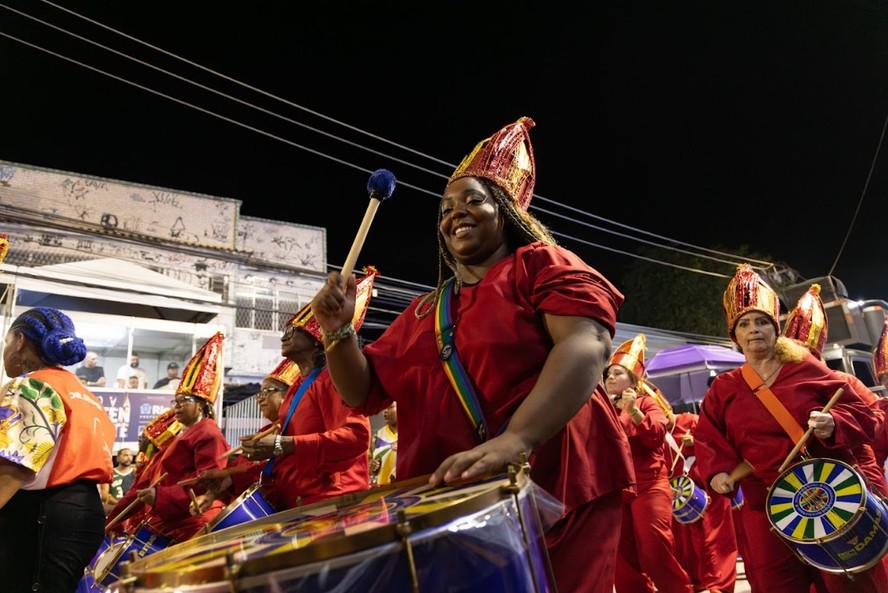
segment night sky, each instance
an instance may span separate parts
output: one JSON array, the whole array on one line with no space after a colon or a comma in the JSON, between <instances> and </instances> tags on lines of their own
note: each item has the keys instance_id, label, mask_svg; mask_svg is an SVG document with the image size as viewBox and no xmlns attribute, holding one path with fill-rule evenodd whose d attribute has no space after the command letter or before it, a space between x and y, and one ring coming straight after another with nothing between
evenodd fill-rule
<instances>
[{"instance_id":1,"label":"night sky","mask_svg":"<svg viewBox=\"0 0 888 593\"><path fill-rule=\"evenodd\" d=\"M878 154L888 110L888 4L881 2L620 2L608 7L545 3L373 2L95 2L2 0L0 8L0 66L3 76L0 160L243 201L242 214L328 228L328 263L341 266L366 210L369 173L381 167L391 170L400 181L391 199L381 204L357 265L375 264L383 275L430 286L436 279L435 207L449 173L477 141L522 116L532 116L538 178L532 211L555 231L559 241L617 282L632 258L641 238L661 244L676 242L731 252L745 245L811 280L834 272L855 299L888 299L883 226L888 216L888 150ZM15 10L175 74L178 80L28 18ZM14 40L11 36L146 88L136 87ZM117 30L168 53L159 52L100 26ZM709 263L708 268L730 276L731 266ZM234 98L242 103L189 84L188 80ZM57 8L73 9L92 23Z\"/></svg>"}]
</instances>

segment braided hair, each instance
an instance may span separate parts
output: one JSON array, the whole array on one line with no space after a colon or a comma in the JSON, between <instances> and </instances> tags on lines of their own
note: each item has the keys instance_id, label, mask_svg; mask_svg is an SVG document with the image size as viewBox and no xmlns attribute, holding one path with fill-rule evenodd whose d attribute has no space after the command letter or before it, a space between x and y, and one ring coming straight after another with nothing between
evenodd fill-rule
<instances>
[{"instance_id":1,"label":"braided hair","mask_svg":"<svg viewBox=\"0 0 888 593\"><path fill-rule=\"evenodd\" d=\"M24 312L15 319L10 327L10 332L19 332L34 344L42 361L48 365L55 365L68 366L81 362L85 357L87 349L82 339L75 335L75 330L72 320L65 314L57 309L44 307L35 307Z\"/></svg>"},{"instance_id":2,"label":"braided hair","mask_svg":"<svg viewBox=\"0 0 888 593\"><path fill-rule=\"evenodd\" d=\"M504 227L507 245L510 252L514 252L519 247L539 241L548 245L557 245L557 241L545 225L528 212L518 207L511 195L498 185L485 178L477 177L478 181L486 187L497 204L504 219ZM438 278L435 290L422 296L414 314L419 320L429 315L437 303L445 283L449 278L444 276L444 267L449 268L460 285L456 260L446 247L440 226L443 214L439 207L436 224L438 248Z\"/></svg>"}]
</instances>

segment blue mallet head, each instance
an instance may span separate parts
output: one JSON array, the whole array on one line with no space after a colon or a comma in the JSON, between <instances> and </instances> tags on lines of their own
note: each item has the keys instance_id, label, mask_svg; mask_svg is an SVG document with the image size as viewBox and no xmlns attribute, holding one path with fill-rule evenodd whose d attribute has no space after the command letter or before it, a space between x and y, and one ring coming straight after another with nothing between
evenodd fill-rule
<instances>
[{"instance_id":1,"label":"blue mallet head","mask_svg":"<svg viewBox=\"0 0 888 593\"><path fill-rule=\"evenodd\" d=\"M396 180L393 173L385 169L378 169L372 173L367 185L367 189L370 194L370 198L382 201L390 197L394 190L396 184Z\"/></svg>"}]
</instances>

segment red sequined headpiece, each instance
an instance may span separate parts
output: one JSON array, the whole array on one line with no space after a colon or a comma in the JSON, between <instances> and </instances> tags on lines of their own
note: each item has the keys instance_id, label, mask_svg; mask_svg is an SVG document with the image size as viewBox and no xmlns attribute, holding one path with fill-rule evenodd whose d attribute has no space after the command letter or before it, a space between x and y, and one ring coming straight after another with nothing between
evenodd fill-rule
<instances>
[{"instance_id":1,"label":"red sequined headpiece","mask_svg":"<svg viewBox=\"0 0 888 593\"><path fill-rule=\"evenodd\" d=\"M506 126L490 137L478 143L473 150L462 161L448 180L448 184L460 178L469 176L489 179L504 189L522 210L526 211L531 201L535 182L535 162L529 135L529 129L535 126L535 122L529 117L522 117L516 122Z\"/></svg>"},{"instance_id":2,"label":"red sequined headpiece","mask_svg":"<svg viewBox=\"0 0 888 593\"><path fill-rule=\"evenodd\" d=\"M176 395L196 396L207 400L212 404L216 399L222 385L222 373L223 369L222 346L224 335L218 332L202 346L185 367L182 374L182 378L176 390Z\"/></svg>"},{"instance_id":3,"label":"red sequined headpiece","mask_svg":"<svg viewBox=\"0 0 888 593\"><path fill-rule=\"evenodd\" d=\"M888 373L888 317L886 317L884 326L876 348L873 353L873 360L876 377L878 380L883 375Z\"/></svg>"},{"instance_id":4,"label":"red sequined headpiece","mask_svg":"<svg viewBox=\"0 0 888 593\"><path fill-rule=\"evenodd\" d=\"M749 264L740 264L735 275L729 283L723 297L723 306L726 316L727 326L731 340L736 342L734 329L739 318L751 311L759 311L769 316L775 327L779 332L779 300L776 292L765 283Z\"/></svg>"},{"instance_id":5,"label":"red sequined headpiece","mask_svg":"<svg viewBox=\"0 0 888 593\"><path fill-rule=\"evenodd\" d=\"M828 323L825 309L820 296L821 286L815 283L800 297L795 308L788 314L783 331L783 336L799 341L817 355L821 355L828 336Z\"/></svg>"},{"instance_id":6,"label":"red sequined headpiece","mask_svg":"<svg viewBox=\"0 0 888 593\"><path fill-rule=\"evenodd\" d=\"M355 311L352 322L357 332L361 328L372 294L372 289L375 277L380 274L374 266L369 266L364 268L365 277L359 280L356 287L356 294ZM287 325L299 328L310 334L319 342L323 343L321 329L311 310L311 304L308 303L287 321Z\"/></svg>"},{"instance_id":7,"label":"red sequined headpiece","mask_svg":"<svg viewBox=\"0 0 888 593\"><path fill-rule=\"evenodd\" d=\"M638 378L642 378L645 373L645 365L644 352L646 348L646 336L643 334L638 334L637 336L621 344L612 355L608 363L607 367L618 364L633 372Z\"/></svg>"}]
</instances>

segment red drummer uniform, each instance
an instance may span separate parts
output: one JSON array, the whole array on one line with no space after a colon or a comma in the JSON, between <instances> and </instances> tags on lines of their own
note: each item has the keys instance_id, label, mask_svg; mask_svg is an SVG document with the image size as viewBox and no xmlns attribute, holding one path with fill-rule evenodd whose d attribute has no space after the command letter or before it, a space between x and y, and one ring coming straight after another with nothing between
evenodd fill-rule
<instances>
[{"instance_id":1,"label":"red drummer uniform","mask_svg":"<svg viewBox=\"0 0 888 593\"><path fill-rule=\"evenodd\" d=\"M667 418L662 408L651 396L642 394L636 400L636 406L645 416L637 426L625 409L619 415L620 422L629 439L637 482L637 496L628 496L624 507L615 585L617 593L654 592L654 587L662 593L692 591L688 574L675 557L675 547L672 530L672 496L665 456L665 438Z\"/></svg>"},{"instance_id":2,"label":"red drummer uniform","mask_svg":"<svg viewBox=\"0 0 888 593\"><path fill-rule=\"evenodd\" d=\"M799 562L789 543L772 531L766 508L768 489L780 475L779 468L795 445L771 413L752 391L738 368L718 375L704 397L695 436L697 459L701 476L708 482L718 472L729 473L744 459L754 468L754 473L740 481L745 502L740 511L747 542L744 553L750 585L754 591L780 591L784 593L809 593L809 583L822 583L823 590L832 592L868 592L888 590L888 581L881 564L855 575L854 581L841 574L831 574ZM871 409L845 380L828 369L808 352L804 360L784 363L770 389L801 427L806 427L810 411L821 410L838 388L843 387L846 392L830 412L835 421L835 431L829 439L811 438L807 448L812 457L828 457L853 465L857 462L850 449L872 440L877 420Z\"/></svg>"},{"instance_id":3,"label":"red drummer uniform","mask_svg":"<svg viewBox=\"0 0 888 593\"><path fill-rule=\"evenodd\" d=\"M875 453L874 446L885 438L885 411L877 405L878 397L855 375L841 371L834 371L845 378L859 396L872 410L877 422L875 430L875 437L871 443L864 443L853 448L852 452L858 461L858 468L869 482L871 487L884 497L888 497L888 486L884 471L884 458L879 462Z\"/></svg>"},{"instance_id":4,"label":"red drummer uniform","mask_svg":"<svg viewBox=\"0 0 888 593\"><path fill-rule=\"evenodd\" d=\"M688 433L694 435L699 415L689 412L677 414L672 434L677 447L682 447L679 459L675 463L676 451L667 447L667 461L672 468L671 479L684 475L686 460L691 463L687 475L700 488L707 492L710 501L701 517L692 523L682 523L673 519L676 556L691 578L695 590L705 590L713 592L729 592L734 590L736 579L736 566L738 550L730 498L714 495L700 475L695 460L696 453L693 443L682 445L682 436Z\"/></svg>"},{"instance_id":5,"label":"red drummer uniform","mask_svg":"<svg viewBox=\"0 0 888 593\"><path fill-rule=\"evenodd\" d=\"M278 511L369 488L368 452L370 439L370 426L368 418L355 412L343 404L330 379L329 373L325 368L305 391L282 434L294 437L294 453L273 458L267 462L253 465L246 473L233 473L234 491L241 492L261 478L262 492L268 502ZM289 389L280 407L280 422L284 421L297 393L305 378L300 378ZM271 463L271 477L261 475L267 463Z\"/></svg>"},{"instance_id":6,"label":"red drummer uniform","mask_svg":"<svg viewBox=\"0 0 888 593\"><path fill-rule=\"evenodd\" d=\"M621 295L606 279L571 252L561 248L535 243L518 248L514 254L494 264L478 285L464 285L452 303L452 319L456 325L455 346L465 370L471 378L490 435L499 434L538 380L552 344L542 322L542 314L585 316L597 320L613 334ZM628 445L611 403L600 386L566 426L530 454L532 480L564 504L564 517L547 535L547 543L561 591L595 590L612 591L611 577L614 559L595 553L597 546L616 548L612 519L619 521L620 491L633 483ZM430 474L450 455L473 448L480 442L443 367L436 339L435 314L416 319L417 299L405 310L379 339L363 348L373 367L372 392L360 410L369 416L380 412L394 400L398 402L399 438L397 473L399 480ZM594 574L590 582L574 583L581 574ZM599 521L595 513L605 513Z\"/></svg>"},{"instance_id":7,"label":"red drummer uniform","mask_svg":"<svg viewBox=\"0 0 888 593\"><path fill-rule=\"evenodd\" d=\"M198 516L192 516L189 511L191 500L187 487L176 485L178 481L194 478L205 470L220 469L225 466L224 453L228 450L227 442L214 419L204 418L176 436L162 453L156 453L161 457L152 464L153 471L143 473L108 515L113 519L134 500L140 489L149 488L153 478L168 474L156 487L155 503L152 507L142 504L114 529L119 532L131 533L146 518L149 528L178 542L184 541L194 536L222 510L223 502L216 500Z\"/></svg>"}]
</instances>

